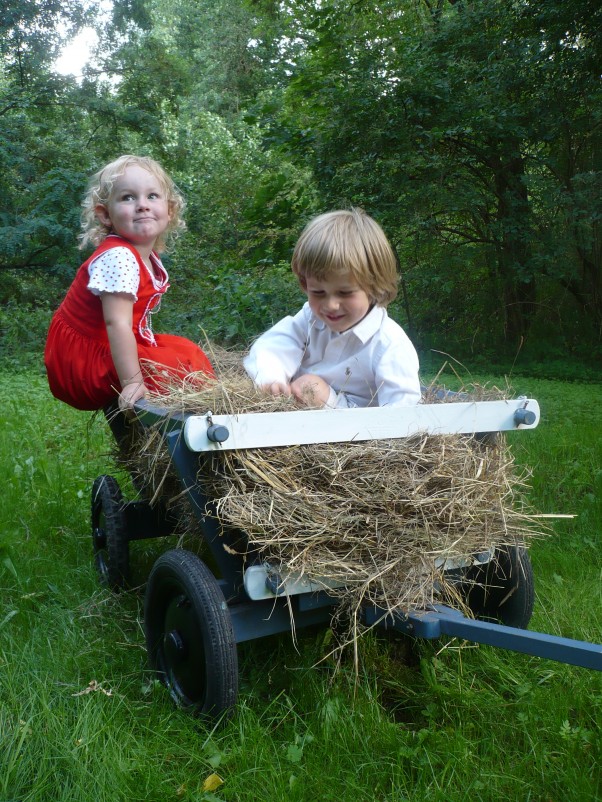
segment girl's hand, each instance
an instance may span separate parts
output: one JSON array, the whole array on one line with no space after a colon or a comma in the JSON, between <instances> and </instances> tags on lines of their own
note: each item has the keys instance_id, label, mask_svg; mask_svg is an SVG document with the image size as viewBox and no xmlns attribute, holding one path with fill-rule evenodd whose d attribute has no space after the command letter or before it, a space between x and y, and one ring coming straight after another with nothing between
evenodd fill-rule
<instances>
[{"instance_id":1,"label":"girl's hand","mask_svg":"<svg viewBox=\"0 0 602 802\"><path fill-rule=\"evenodd\" d=\"M322 408L326 405L330 398L331 388L321 377L311 374L306 374L293 381L291 385L291 391L295 398L302 404L311 408Z\"/></svg>"},{"instance_id":2,"label":"girl's hand","mask_svg":"<svg viewBox=\"0 0 602 802\"><path fill-rule=\"evenodd\" d=\"M146 387L143 382L132 382L123 387L118 398L118 406L121 411L126 411L131 410L136 401L146 396Z\"/></svg>"},{"instance_id":3,"label":"girl's hand","mask_svg":"<svg viewBox=\"0 0 602 802\"><path fill-rule=\"evenodd\" d=\"M270 394L276 396L284 396L289 397L291 394L291 385L287 383L275 382L271 382L273 383L261 385L261 390L267 394Z\"/></svg>"}]
</instances>

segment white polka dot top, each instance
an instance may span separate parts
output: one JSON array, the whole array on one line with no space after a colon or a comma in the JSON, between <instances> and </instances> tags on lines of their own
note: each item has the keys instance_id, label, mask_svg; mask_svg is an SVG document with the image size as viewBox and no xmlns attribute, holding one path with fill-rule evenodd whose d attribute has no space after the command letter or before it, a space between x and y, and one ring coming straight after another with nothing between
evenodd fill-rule
<instances>
[{"instance_id":1,"label":"white polka dot top","mask_svg":"<svg viewBox=\"0 0 602 802\"><path fill-rule=\"evenodd\" d=\"M138 299L137 293L140 281L139 266L135 256L127 247L117 246L102 253L88 266L89 280L87 287L89 291L98 296L108 293L122 293L131 296L135 303ZM157 292L149 301L140 321L139 328L140 335L154 346L155 342L150 319L150 315L159 309L162 292L169 282L168 274L157 255L153 252L150 256L154 271L144 265Z\"/></svg>"},{"instance_id":2,"label":"white polka dot top","mask_svg":"<svg viewBox=\"0 0 602 802\"><path fill-rule=\"evenodd\" d=\"M125 293L137 300L137 292L139 284L139 269L137 261L133 253L126 248L117 246L103 253L88 266L89 277L88 288L93 294L98 295L105 293Z\"/></svg>"}]
</instances>

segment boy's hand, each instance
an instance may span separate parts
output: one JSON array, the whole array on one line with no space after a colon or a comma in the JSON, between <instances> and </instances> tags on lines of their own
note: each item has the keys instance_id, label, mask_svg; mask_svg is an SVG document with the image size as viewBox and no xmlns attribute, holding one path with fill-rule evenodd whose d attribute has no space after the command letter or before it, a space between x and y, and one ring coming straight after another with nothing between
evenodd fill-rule
<instances>
[{"instance_id":1,"label":"boy's hand","mask_svg":"<svg viewBox=\"0 0 602 802\"><path fill-rule=\"evenodd\" d=\"M291 387L292 393L299 402L308 407L313 408L323 408L328 402L330 398L331 388L321 377L311 374L307 374L300 377L292 382Z\"/></svg>"},{"instance_id":2,"label":"boy's hand","mask_svg":"<svg viewBox=\"0 0 602 802\"><path fill-rule=\"evenodd\" d=\"M266 393L276 396L285 396L287 397L291 395L291 386L287 383L275 382L271 382L273 383L261 385L261 390Z\"/></svg>"}]
</instances>

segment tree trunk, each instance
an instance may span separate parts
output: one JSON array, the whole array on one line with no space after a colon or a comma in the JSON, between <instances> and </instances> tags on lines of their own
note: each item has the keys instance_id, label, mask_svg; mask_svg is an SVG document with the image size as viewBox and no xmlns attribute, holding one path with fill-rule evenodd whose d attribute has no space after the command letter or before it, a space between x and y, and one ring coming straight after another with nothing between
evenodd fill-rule
<instances>
[{"instance_id":1,"label":"tree trunk","mask_svg":"<svg viewBox=\"0 0 602 802\"><path fill-rule=\"evenodd\" d=\"M495 193L497 201L496 219L499 233L496 246L498 275L501 281L506 340L510 344L519 343L529 330L535 308L536 286L529 262L531 257L530 222L531 213L526 185L524 180L525 172L524 160L517 145L501 154L491 158L490 163L494 173Z\"/></svg>"}]
</instances>

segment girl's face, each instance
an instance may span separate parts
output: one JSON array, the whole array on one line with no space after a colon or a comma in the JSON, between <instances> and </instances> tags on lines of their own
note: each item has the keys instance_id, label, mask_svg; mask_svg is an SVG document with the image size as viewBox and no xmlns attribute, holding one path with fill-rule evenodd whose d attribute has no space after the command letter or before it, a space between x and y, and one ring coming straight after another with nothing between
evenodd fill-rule
<instances>
[{"instance_id":1,"label":"girl's face","mask_svg":"<svg viewBox=\"0 0 602 802\"><path fill-rule=\"evenodd\" d=\"M153 248L157 239L167 229L171 216L165 191L159 181L151 172L137 165L130 165L114 182L108 204L98 204L95 210L99 219L103 224L111 227L113 232L135 245L142 255L148 255Z\"/></svg>"},{"instance_id":2,"label":"girl's face","mask_svg":"<svg viewBox=\"0 0 602 802\"><path fill-rule=\"evenodd\" d=\"M304 288L308 298L309 305L316 318L324 322L332 332L341 333L351 328L363 319L370 309L372 304L366 292L359 287L352 276L348 275L334 277L328 280L318 280L307 276L304 281Z\"/></svg>"}]
</instances>

